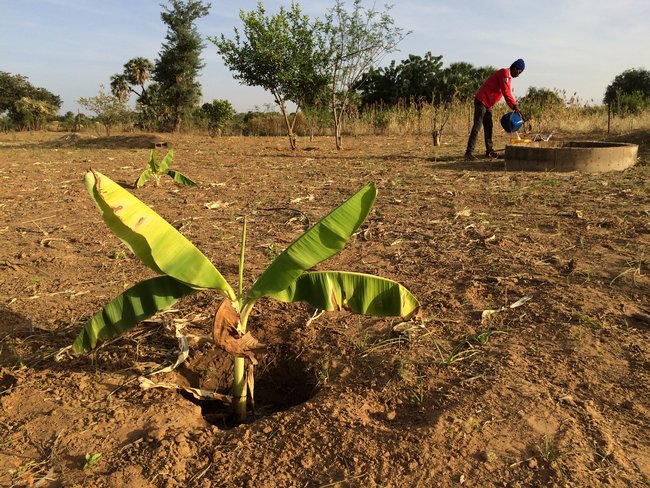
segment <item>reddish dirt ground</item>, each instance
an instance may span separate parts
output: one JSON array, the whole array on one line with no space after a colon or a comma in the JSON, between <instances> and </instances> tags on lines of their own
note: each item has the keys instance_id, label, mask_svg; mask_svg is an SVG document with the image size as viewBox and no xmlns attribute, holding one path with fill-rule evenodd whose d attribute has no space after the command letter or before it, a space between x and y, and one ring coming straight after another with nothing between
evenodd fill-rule
<instances>
[{"instance_id":1,"label":"reddish dirt ground","mask_svg":"<svg viewBox=\"0 0 650 488\"><path fill-rule=\"evenodd\" d=\"M328 137L305 142L293 153L284 138L259 138L140 135L62 137L54 133L0 135L0 486L132 487L245 486L266 487L491 487L594 486L647 487L650 483L649 401L650 255L650 132L617 135L616 140L639 143L639 163L625 171L605 174L506 172L501 161L462 162L465 139L450 137L442 148L433 149L428 136L347 138L341 152ZM422 303L422 318L404 325L395 319L365 317L344 312L316 315L307 305L259 301L248 328L270 348L256 369L256 418L235 427L218 401L197 400L177 389L140 389L138 377L229 393L231 359L207 339L220 296L206 291L191 296L92 353L74 356L67 348L90 317L125 288L152 274L107 229L83 185L83 174L90 166L126 186L202 249L232 285L236 284L242 216L248 216L246 286L299 234L368 181L376 181L380 193L373 211L343 252L318 268L375 273L402 282ZM160 185L131 189L155 142L168 142L175 152L173 167L201 183L197 188L180 187L167 178ZM150 374L174 362L177 354L176 325L190 338L190 358L172 373ZM583 134L581 139L605 140L605 134ZM100 453L94 465L85 460Z\"/></svg>"}]
</instances>

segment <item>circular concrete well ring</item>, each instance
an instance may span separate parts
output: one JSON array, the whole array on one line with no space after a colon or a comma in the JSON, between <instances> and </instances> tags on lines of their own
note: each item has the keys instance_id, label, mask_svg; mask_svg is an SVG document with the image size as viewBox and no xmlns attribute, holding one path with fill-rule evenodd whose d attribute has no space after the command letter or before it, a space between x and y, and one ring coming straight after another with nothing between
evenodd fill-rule
<instances>
[{"instance_id":1,"label":"circular concrete well ring","mask_svg":"<svg viewBox=\"0 0 650 488\"><path fill-rule=\"evenodd\" d=\"M568 172L572 171L593 172L619 171L634 165L637 159L638 145L627 143L587 141L574 141L562 142L555 141L551 142L535 142L506 145L505 154L505 170L549 171Z\"/></svg>"}]
</instances>

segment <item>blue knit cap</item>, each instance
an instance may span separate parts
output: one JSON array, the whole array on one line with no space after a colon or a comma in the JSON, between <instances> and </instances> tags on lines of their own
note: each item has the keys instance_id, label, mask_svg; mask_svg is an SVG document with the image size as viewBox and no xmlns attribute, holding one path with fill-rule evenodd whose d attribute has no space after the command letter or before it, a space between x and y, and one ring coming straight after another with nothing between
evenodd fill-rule
<instances>
[{"instance_id":1,"label":"blue knit cap","mask_svg":"<svg viewBox=\"0 0 650 488\"><path fill-rule=\"evenodd\" d=\"M514 62L513 62L510 68L510 69L515 68L519 69L520 71L524 71L525 67L525 63L523 59L518 59Z\"/></svg>"}]
</instances>

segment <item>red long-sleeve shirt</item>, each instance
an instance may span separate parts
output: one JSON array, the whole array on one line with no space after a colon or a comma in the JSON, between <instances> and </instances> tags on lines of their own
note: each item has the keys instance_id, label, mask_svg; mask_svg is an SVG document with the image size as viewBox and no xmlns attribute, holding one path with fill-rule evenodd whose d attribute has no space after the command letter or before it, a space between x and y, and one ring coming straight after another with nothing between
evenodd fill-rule
<instances>
[{"instance_id":1,"label":"red long-sleeve shirt","mask_svg":"<svg viewBox=\"0 0 650 488\"><path fill-rule=\"evenodd\" d=\"M490 109L504 97L506 102L511 109L515 110L517 104L511 92L511 83L512 79L509 68L503 68L496 71L490 76L485 81L474 97Z\"/></svg>"}]
</instances>

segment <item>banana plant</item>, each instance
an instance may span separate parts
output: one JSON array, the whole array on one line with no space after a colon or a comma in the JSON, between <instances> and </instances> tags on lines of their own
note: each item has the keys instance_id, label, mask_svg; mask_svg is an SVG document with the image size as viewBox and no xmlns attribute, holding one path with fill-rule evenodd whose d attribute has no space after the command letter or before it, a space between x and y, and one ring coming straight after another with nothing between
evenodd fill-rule
<instances>
[{"instance_id":1,"label":"banana plant","mask_svg":"<svg viewBox=\"0 0 650 488\"><path fill-rule=\"evenodd\" d=\"M142 187L149 179L154 178L155 186L159 186L161 176L165 174L169 175L174 181L180 184L190 186L196 186L196 182L177 171L169 168L173 159L173 151L170 149L159 164L156 160L156 153L153 149L150 154L150 158L148 163L148 167L144 170L136 181L135 186L138 188Z\"/></svg>"},{"instance_id":2,"label":"banana plant","mask_svg":"<svg viewBox=\"0 0 650 488\"><path fill-rule=\"evenodd\" d=\"M286 302L305 302L320 310L331 311L345 309L353 312L377 316L399 316L405 319L412 317L421 308L418 300L402 285L392 280L372 275L341 271L308 271L313 267L340 252L368 215L375 202L377 191L374 183L369 183L300 236L279 255L258 278L245 295L242 290L246 234L246 218L243 226L239 265L239 284L236 292L203 253L158 214L119 185L100 173L92 170L85 174L85 185L107 225L141 261L159 275L141 282L126 290L97 312L83 327L72 347L77 354L93 350L99 341L118 336L143 320L170 306L178 300L199 290L213 289L224 297L214 319L213 337L217 345L234 356L233 407L237 420L244 421L247 415L247 391L253 391L252 366L256 364L255 353L263 346L247 330L248 318L257 300L263 296Z\"/></svg>"}]
</instances>

